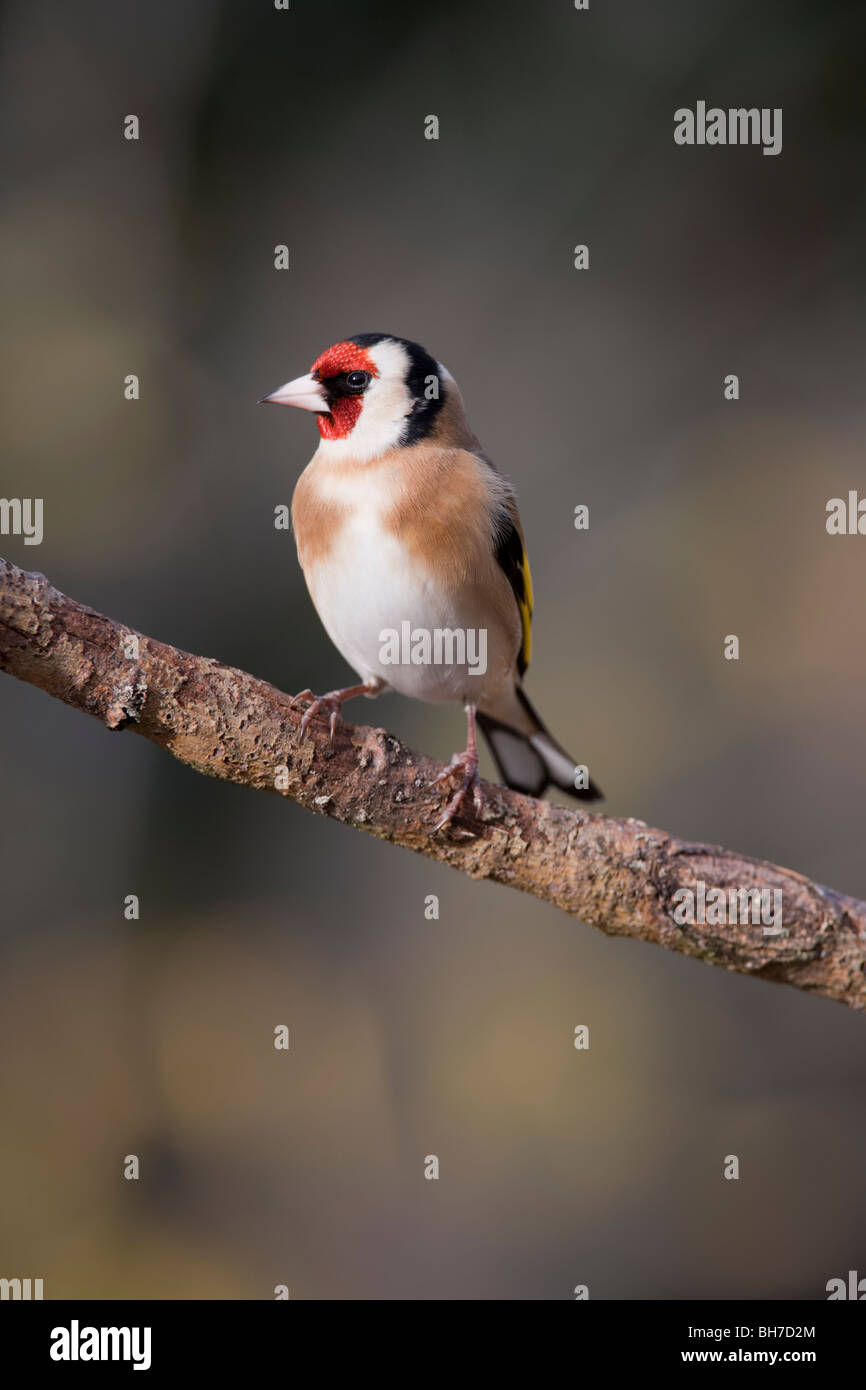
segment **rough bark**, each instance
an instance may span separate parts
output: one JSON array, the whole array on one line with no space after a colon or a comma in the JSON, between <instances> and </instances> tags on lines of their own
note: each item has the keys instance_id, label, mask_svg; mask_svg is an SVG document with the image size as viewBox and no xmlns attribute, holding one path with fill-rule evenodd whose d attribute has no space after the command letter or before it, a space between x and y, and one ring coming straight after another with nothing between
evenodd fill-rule
<instances>
[{"instance_id":1,"label":"rough bark","mask_svg":"<svg viewBox=\"0 0 866 1390\"><path fill-rule=\"evenodd\" d=\"M313 719L303 740L298 735L302 709L291 709L289 696L242 671L153 640L64 596L41 575L29 574L0 559L0 668L101 721L109 729L133 729L199 772L282 795L308 808L444 863L474 878L487 878L526 892L609 934L635 937L732 970L791 985L866 1010L866 905L788 870L716 847L689 843L639 822L567 809L484 783L484 812L478 821L470 808L448 833L433 833L448 790L433 783L442 765L411 750L383 730L344 724L329 745L326 720ZM758 925L676 925L672 912L678 889L693 889L699 879L709 887L738 890L751 887L782 890L784 933L770 936ZM138 657L124 655L128 638L138 637Z\"/></svg>"}]
</instances>

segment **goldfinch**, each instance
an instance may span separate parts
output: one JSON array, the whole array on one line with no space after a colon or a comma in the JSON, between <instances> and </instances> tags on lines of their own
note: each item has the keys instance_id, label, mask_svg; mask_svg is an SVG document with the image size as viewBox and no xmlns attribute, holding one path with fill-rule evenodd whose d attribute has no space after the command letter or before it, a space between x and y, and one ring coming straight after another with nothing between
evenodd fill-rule
<instances>
[{"instance_id":1,"label":"goldfinch","mask_svg":"<svg viewBox=\"0 0 866 1390\"><path fill-rule=\"evenodd\" d=\"M344 701L360 695L375 696L389 688L426 702L461 701L467 716L467 744L441 776L457 786L435 830L451 825L471 790L477 815L482 809L476 741L476 720L488 742L504 784L538 797L551 783L585 802L601 798L592 781L582 786L573 761L550 736L522 688L531 646L532 585L514 488L486 457L468 423L459 389L451 374L418 344L389 334L365 333L336 343L316 359L309 372L259 399L316 413L321 442L293 491L292 518L299 560L314 605L331 640L360 678L357 684L316 697L308 689L294 698L309 701L301 723L302 733L317 712L328 713L332 738Z\"/></svg>"}]
</instances>

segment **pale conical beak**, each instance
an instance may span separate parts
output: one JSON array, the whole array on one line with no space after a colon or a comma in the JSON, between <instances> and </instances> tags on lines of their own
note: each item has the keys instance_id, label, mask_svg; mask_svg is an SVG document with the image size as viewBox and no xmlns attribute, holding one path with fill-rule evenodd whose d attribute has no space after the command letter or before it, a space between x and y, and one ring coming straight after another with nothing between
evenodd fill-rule
<instances>
[{"instance_id":1,"label":"pale conical beak","mask_svg":"<svg viewBox=\"0 0 866 1390\"><path fill-rule=\"evenodd\" d=\"M309 373L285 384L270 394L259 398L259 403L272 403L293 406L313 412L328 413L328 403L321 384Z\"/></svg>"}]
</instances>

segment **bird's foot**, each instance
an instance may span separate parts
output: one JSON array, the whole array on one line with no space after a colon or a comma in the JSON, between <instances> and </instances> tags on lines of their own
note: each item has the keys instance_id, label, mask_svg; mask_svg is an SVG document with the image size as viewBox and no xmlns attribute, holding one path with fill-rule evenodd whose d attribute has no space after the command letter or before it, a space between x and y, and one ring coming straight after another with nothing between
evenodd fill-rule
<instances>
[{"instance_id":1,"label":"bird's foot","mask_svg":"<svg viewBox=\"0 0 866 1390\"><path fill-rule=\"evenodd\" d=\"M346 692L341 690L332 691L317 697L309 688L292 697L290 704L293 709L300 702L306 700L310 702L300 721L299 731L301 739L305 736L309 723L315 715L323 711L329 713L329 738L332 743L340 717L342 706L347 696Z\"/></svg>"},{"instance_id":2,"label":"bird's foot","mask_svg":"<svg viewBox=\"0 0 866 1390\"><path fill-rule=\"evenodd\" d=\"M385 682L375 676L359 684L332 691L318 697L308 688L291 698L290 705L293 709L299 701L307 700L311 702L301 719L300 728L301 738L305 734L310 721L319 711L326 710L329 714L329 725L330 739L332 743L338 722L340 722L342 705L348 700L364 695L374 697L386 688Z\"/></svg>"},{"instance_id":3,"label":"bird's foot","mask_svg":"<svg viewBox=\"0 0 866 1390\"><path fill-rule=\"evenodd\" d=\"M304 736L310 721L316 714L323 710L329 713L329 724L330 740L333 741L336 728L341 718L342 705L348 700L363 695L372 697L380 693L385 687L385 683L378 678L372 678L359 684L332 691L318 697L308 688L291 698L290 707L294 708L300 701L307 700L311 702L300 721L300 736Z\"/></svg>"},{"instance_id":4,"label":"bird's foot","mask_svg":"<svg viewBox=\"0 0 866 1390\"><path fill-rule=\"evenodd\" d=\"M434 828L437 832L450 825L462 807L466 796L471 789L476 814L480 817L483 807L483 801L478 770L480 762L476 751L468 749L453 756L448 767L434 779L436 783L452 780L455 774L461 773L461 780L457 790L446 808L441 818Z\"/></svg>"}]
</instances>

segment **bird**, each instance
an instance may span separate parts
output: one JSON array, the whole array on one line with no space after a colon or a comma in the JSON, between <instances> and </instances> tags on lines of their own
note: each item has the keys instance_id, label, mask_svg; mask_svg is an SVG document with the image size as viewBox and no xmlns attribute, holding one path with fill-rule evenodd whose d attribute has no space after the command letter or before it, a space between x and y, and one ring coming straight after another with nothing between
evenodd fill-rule
<instances>
[{"instance_id":1,"label":"bird","mask_svg":"<svg viewBox=\"0 0 866 1390\"><path fill-rule=\"evenodd\" d=\"M476 727L484 734L502 781L510 788L538 797L552 784L585 803L602 799L598 787L552 737L522 687L531 654L532 582L514 486L487 457L469 424L461 393L451 373L416 342L387 333L362 333L335 343L316 358L308 372L258 399L315 413L320 437L318 448L297 481L292 500L292 523L299 561L313 604L332 642L360 678L357 683L316 696L307 688L293 698L307 705L299 727L303 736L313 716L327 714L332 740L345 702L358 696L374 697L389 689L423 702L462 702L467 720L466 744L437 779L454 790L434 831L443 831L464 814L470 792L477 818L483 813Z\"/></svg>"}]
</instances>

